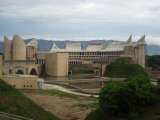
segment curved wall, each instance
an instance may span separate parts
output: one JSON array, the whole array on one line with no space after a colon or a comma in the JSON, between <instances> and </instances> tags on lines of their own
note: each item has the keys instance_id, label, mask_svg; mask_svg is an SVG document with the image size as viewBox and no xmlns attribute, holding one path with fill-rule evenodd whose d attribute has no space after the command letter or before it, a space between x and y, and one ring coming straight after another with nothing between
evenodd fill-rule
<instances>
[{"instance_id":1,"label":"curved wall","mask_svg":"<svg viewBox=\"0 0 160 120\"><path fill-rule=\"evenodd\" d=\"M3 47L4 51L4 61L11 60L11 42L5 35L4 37L4 49Z\"/></svg>"},{"instance_id":2,"label":"curved wall","mask_svg":"<svg viewBox=\"0 0 160 120\"><path fill-rule=\"evenodd\" d=\"M12 57L13 55L13 60L26 60L26 46L24 42L18 35L14 35L12 43L13 47L13 54Z\"/></svg>"}]
</instances>

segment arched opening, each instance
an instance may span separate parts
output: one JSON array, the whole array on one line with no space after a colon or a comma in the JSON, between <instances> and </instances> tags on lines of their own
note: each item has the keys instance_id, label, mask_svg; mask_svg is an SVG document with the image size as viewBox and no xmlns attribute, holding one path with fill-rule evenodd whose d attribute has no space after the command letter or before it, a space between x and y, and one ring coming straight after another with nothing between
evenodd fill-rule
<instances>
[{"instance_id":1,"label":"arched opening","mask_svg":"<svg viewBox=\"0 0 160 120\"><path fill-rule=\"evenodd\" d=\"M33 69L35 68L31 69L30 74L31 75L37 75L37 73L35 69Z\"/></svg>"},{"instance_id":2,"label":"arched opening","mask_svg":"<svg viewBox=\"0 0 160 120\"><path fill-rule=\"evenodd\" d=\"M19 70L15 73L18 74L23 74L25 73L21 70Z\"/></svg>"}]
</instances>

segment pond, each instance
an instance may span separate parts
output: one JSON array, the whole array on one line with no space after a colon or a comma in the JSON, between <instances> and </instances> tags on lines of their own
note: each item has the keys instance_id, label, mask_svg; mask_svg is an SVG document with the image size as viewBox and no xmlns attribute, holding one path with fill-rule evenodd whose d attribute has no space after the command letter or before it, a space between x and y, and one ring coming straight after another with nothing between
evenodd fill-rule
<instances>
[{"instance_id":1,"label":"pond","mask_svg":"<svg viewBox=\"0 0 160 120\"><path fill-rule=\"evenodd\" d=\"M69 77L45 77L43 78L45 82L45 83L52 84L60 85L60 86L64 87L73 91L84 91L82 92L87 91L85 90L92 92L90 93L94 93L92 91L96 92L97 94L101 88L106 84L113 83L121 81L122 80L113 79L105 78L105 79L100 77L88 76L85 75L85 77L83 76L79 77L78 75L78 77L76 76L72 77L72 79Z\"/></svg>"},{"instance_id":2,"label":"pond","mask_svg":"<svg viewBox=\"0 0 160 120\"><path fill-rule=\"evenodd\" d=\"M83 89L99 89L103 87L105 85L111 83L116 83L120 81L91 81L89 82L77 82L71 83L73 82L69 83L69 85L73 85L79 87Z\"/></svg>"},{"instance_id":3,"label":"pond","mask_svg":"<svg viewBox=\"0 0 160 120\"><path fill-rule=\"evenodd\" d=\"M93 76L92 74L83 74L79 75L74 75L66 77L44 77L42 78L46 81L51 81L49 82L53 81L51 82L56 81L66 81L76 79L76 80L85 79L90 79L97 78L97 76Z\"/></svg>"}]
</instances>

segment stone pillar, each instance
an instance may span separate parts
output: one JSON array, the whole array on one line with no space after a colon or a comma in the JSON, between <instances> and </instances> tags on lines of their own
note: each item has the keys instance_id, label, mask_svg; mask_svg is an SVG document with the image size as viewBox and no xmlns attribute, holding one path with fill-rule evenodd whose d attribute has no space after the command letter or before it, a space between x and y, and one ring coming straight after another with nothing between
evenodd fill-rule
<instances>
[{"instance_id":1,"label":"stone pillar","mask_svg":"<svg viewBox=\"0 0 160 120\"><path fill-rule=\"evenodd\" d=\"M102 66L101 70L102 68L102 74L101 72L102 78L106 70L106 66L108 66L106 64L102 64L101 68Z\"/></svg>"},{"instance_id":2,"label":"stone pillar","mask_svg":"<svg viewBox=\"0 0 160 120\"><path fill-rule=\"evenodd\" d=\"M67 53L49 53L51 54L47 54L46 57L45 71L47 75L52 76L67 76L68 74L68 62L69 54Z\"/></svg>"},{"instance_id":3,"label":"stone pillar","mask_svg":"<svg viewBox=\"0 0 160 120\"><path fill-rule=\"evenodd\" d=\"M145 47L146 45L145 44L141 44L140 46L139 44L138 51L138 57L139 55L138 60L138 64L139 64L143 67L145 67Z\"/></svg>"},{"instance_id":4,"label":"stone pillar","mask_svg":"<svg viewBox=\"0 0 160 120\"><path fill-rule=\"evenodd\" d=\"M11 47L11 42L5 35L4 37L4 50L3 48L4 54L4 61L12 60L11 59L11 50L12 52Z\"/></svg>"}]
</instances>

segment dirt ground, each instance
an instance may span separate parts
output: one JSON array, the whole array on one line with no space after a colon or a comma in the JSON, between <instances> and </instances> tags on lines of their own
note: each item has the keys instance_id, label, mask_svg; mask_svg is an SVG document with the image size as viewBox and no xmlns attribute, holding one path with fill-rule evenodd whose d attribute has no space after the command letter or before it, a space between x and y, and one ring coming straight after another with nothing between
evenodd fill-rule
<instances>
[{"instance_id":1,"label":"dirt ground","mask_svg":"<svg viewBox=\"0 0 160 120\"><path fill-rule=\"evenodd\" d=\"M33 91L22 91L27 97L31 99L36 103L38 104L46 110L49 111L59 117L60 119L65 120L84 120L88 113L95 109L91 107L89 105L95 102L96 102L95 99L88 97L80 97L77 99L73 99L69 98L61 97L54 95L45 94L41 92Z\"/></svg>"}]
</instances>

